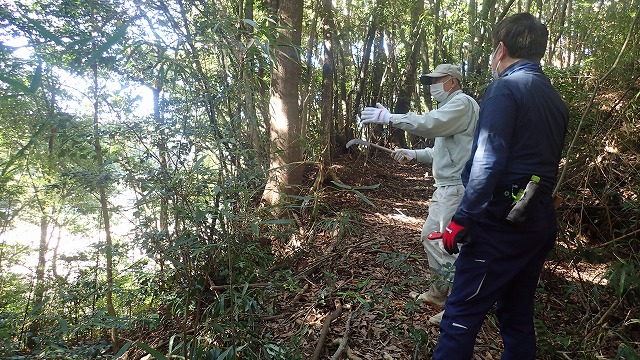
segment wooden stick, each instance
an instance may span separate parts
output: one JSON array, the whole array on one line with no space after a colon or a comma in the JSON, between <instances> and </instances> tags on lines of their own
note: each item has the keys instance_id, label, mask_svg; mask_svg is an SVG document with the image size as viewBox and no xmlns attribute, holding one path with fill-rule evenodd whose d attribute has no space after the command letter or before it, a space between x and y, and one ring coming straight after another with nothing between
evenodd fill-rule
<instances>
[{"instance_id":1,"label":"wooden stick","mask_svg":"<svg viewBox=\"0 0 640 360\"><path fill-rule=\"evenodd\" d=\"M342 307L340 303L338 303L335 311L331 315L327 317L324 323L313 355L312 360L318 360L321 354L324 347L324 344L330 328L330 323L341 315L342 311Z\"/></svg>"},{"instance_id":2,"label":"wooden stick","mask_svg":"<svg viewBox=\"0 0 640 360\"><path fill-rule=\"evenodd\" d=\"M346 322L344 334L342 338L339 342L339 345L332 357L331 360L339 360L343 351L346 347L349 336L350 329L351 313L347 316L347 322Z\"/></svg>"}]
</instances>

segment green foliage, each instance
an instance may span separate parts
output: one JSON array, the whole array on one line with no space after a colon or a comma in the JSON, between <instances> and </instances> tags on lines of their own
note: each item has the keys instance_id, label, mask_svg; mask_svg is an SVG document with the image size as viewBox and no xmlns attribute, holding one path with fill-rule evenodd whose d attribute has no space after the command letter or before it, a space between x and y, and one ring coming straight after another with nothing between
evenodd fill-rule
<instances>
[{"instance_id":1,"label":"green foliage","mask_svg":"<svg viewBox=\"0 0 640 360\"><path fill-rule=\"evenodd\" d=\"M614 262L607 270L606 277L608 281L608 285L612 287L615 292L619 297L627 300L631 303L637 303L640 298L640 263L637 258L632 258L627 260L621 259L617 262Z\"/></svg>"},{"instance_id":2,"label":"green foliage","mask_svg":"<svg viewBox=\"0 0 640 360\"><path fill-rule=\"evenodd\" d=\"M269 73L278 30L264 2L257 3L252 13L240 13L237 4L139 1L134 6L120 1L47 1L9 2L0 7L0 188L0 236L20 220L35 223L49 218L48 246L52 246L55 231L93 238L104 223L96 203L96 190L106 186L113 213L121 212L133 229L115 241L115 279L105 279L105 246L88 247L78 254L57 254L54 273L52 251L45 251L44 283L46 302L31 304L33 275L12 271L31 250L0 242L0 358L25 358L25 340L36 335L39 346L28 356L77 359L117 357L129 352L144 351L159 359L181 356L192 359L303 359L302 343L309 331L303 325L285 344L264 331L259 317L280 310L271 297L275 288L298 292L302 286L293 271L271 272L277 255L290 253L289 242L310 234L295 252L314 242L312 235L323 232L339 243L362 232L362 216L322 203L326 193L342 193L375 207L366 192L380 186L353 186L336 182L314 193L289 197L297 202L285 208L264 208L259 204L269 165L268 140L274 128L269 123ZM441 1L439 10L427 8L411 30L413 0L370 5L362 1L335 3L334 130L332 141L339 145L359 105L379 96L393 104L415 41L410 35L422 28L428 47L421 49L420 70L432 68L435 61L461 63L476 54L479 68L468 74L469 91L478 96L489 81L483 61L491 50L480 37L490 32L491 18L477 18L473 25L486 27L469 34L469 3ZM593 221L601 233L612 232L607 241L626 236L637 229L638 215L636 163L629 161L639 152L637 84L633 81L639 50L633 43L597 99L597 111L587 114L574 158L567 161L579 179L570 181L568 187L597 198L594 203L624 207L622 211ZM558 2L535 2L532 9L549 22L552 40L558 37L560 49L544 69L569 105L572 121L569 133L574 132L596 80L610 69L633 19L633 11L622 11L619 2L575 1L565 25L557 21ZM558 257L573 255L594 261L619 257L607 271L608 287L590 287L586 292L573 282L563 288L563 301L579 297L584 303L600 308L609 290L626 303L637 303L639 292L638 260L629 254L638 244L631 236L601 249L583 241L584 231L572 219L577 214L565 214L565 242L573 248L560 250ZM303 86L306 98L300 100L305 123L304 160L316 161L327 145L321 137L320 102L328 95L319 90L322 78L322 44L316 39L322 29L318 6L307 2L302 55L308 58ZM330 288L319 294L319 304L335 295L366 310L379 305L384 318L390 317L387 294L397 290L385 283L379 295L367 289L374 279L367 278L334 294ZM543 349L551 356L553 348L572 350L589 347L572 334L558 334L539 322L536 326ZM391 273L402 272L404 287L420 282L411 265L411 254L381 253L377 263ZM430 351L434 342L422 328L410 326L408 335L398 324L394 330L413 339L416 354ZM383 45L366 67L366 37L370 27ZM88 80L98 64L98 129L93 128L93 84ZM116 317L106 316L106 280L112 280ZM118 329L127 340L117 353L107 339L109 328ZM105 166L95 165L94 129L105 151ZM155 99L134 113L143 89L153 88ZM26 56L14 52L13 37L24 39ZM633 358L633 347L620 345L617 358ZM616 338L624 340L625 325L609 323ZM507 1L499 1L487 17L506 7ZM135 202L122 206L118 195L133 197ZM39 334L26 334L30 324L40 324ZM371 68L384 69L384 77L373 77ZM406 313L416 312L415 303L407 303ZM586 175L592 174L589 187L581 185ZM137 337L150 332L161 336Z\"/></svg>"},{"instance_id":3,"label":"green foliage","mask_svg":"<svg viewBox=\"0 0 640 360\"><path fill-rule=\"evenodd\" d=\"M616 354L615 360L639 360L640 358L640 354L639 354L631 347L626 345L622 345L618 348L618 352Z\"/></svg>"},{"instance_id":4,"label":"green foliage","mask_svg":"<svg viewBox=\"0 0 640 360\"><path fill-rule=\"evenodd\" d=\"M368 186L353 186L336 182L337 181L333 181L331 182L339 188L352 192L358 196L361 200L368 204L372 206L374 206L374 204L359 190L369 190L378 188L381 184L377 184Z\"/></svg>"}]
</instances>

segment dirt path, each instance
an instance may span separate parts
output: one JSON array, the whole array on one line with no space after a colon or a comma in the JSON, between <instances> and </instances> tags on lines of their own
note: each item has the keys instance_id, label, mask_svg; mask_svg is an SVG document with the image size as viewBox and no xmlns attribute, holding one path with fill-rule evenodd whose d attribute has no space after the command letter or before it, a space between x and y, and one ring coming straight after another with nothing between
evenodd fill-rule
<instances>
[{"instance_id":1,"label":"dirt path","mask_svg":"<svg viewBox=\"0 0 640 360\"><path fill-rule=\"evenodd\" d=\"M338 188L324 189L322 201L328 205L319 216L335 217L337 213L339 220L318 226L319 231L310 239L308 245L310 252L299 257L291 269L301 279L296 290L279 296L279 302L283 316L268 325L278 342L299 345L301 359L311 359L319 342L324 344L321 359L330 359L339 345L330 343L345 339L354 359L430 359L439 334L438 327L429 323L427 319L442 310L425 304L417 304L408 296L411 291L423 292L427 287L427 261L419 236L427 211L433 183L432 178L424 174L431 169L425 164L400 165L381 152L368 159L362 154L347 155L337 160L334 170L343 183L355 188L380 185L376 188L359 190L372 204L368 203L352 190ZM476 351L478 359L499 359L499 337L495 326L485 326L479 336ZM321 340L323 326L327 327L326 340ZM345 337L347 325L350 329ZM328 319L335 317L329 324Z\"/></svg>"}]
</instances>

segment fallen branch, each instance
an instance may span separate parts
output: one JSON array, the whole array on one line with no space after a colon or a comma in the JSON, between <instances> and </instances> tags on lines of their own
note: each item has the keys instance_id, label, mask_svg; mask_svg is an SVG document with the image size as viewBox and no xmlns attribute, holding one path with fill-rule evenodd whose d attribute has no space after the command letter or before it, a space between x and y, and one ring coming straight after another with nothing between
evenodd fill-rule
<instances>
[{"instance_id":1,"label":"fallen branch","mask_svg":"<svg viewBox=\"0 0 640 360\"><path fill-rule=\"evenodd\" d=\"M347 317L347 322L346 322L344 334L341 340L339 340L339 345L336 351L332 357L331 360L336 360L340 359L342 353L347 345L348 337L349 339L350 327L350 322L352 317L351 312Z\"/></svg>"},{"instance_id":2,"label":"fallen branch","mask_svg":"<svg viewBox=\"0 0 640 360\"><path fill-rule=\"evenodd\" d=\"M628 233L619 237L604 243L594 246L594 248L600 248L619 241L624 240L628 238L632 237L639 233L640 233L640 229L639 229L629 233Z\"/></svg>"},{"instance_id":3,"label":"fallen branch","mask_svg":"<svg viewBox=\"0 0 640 360\"><path fill-rule=\"evenodd\" d=\"M324 347L324 344L330 328L330 323L341 315L342 311L342 307L340 303L337 303L336 310L327 317L324 323L313 355L312 360L318 360L321 354Z\"/></svg>"},{"instance_id":4,"label":"fallen branch","mask_svg":"<svg viewBox=\"0 0 640 360\"><path fill-rule=\"evenodd\" d=\"M363 359L354 354L349 346L347 346L346 351L347 358L350 360L361 360Z\"/></svg>"}]
</instances>

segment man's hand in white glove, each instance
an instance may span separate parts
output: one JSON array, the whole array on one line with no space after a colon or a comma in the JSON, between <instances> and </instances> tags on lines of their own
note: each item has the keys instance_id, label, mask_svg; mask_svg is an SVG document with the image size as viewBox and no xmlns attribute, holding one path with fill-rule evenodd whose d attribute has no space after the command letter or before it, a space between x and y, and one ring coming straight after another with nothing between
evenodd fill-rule
<instances>
[{"instance_id":1,"label":"man's hand in white glove","mask_svg":"<svg viewBox=\"0 0 640 360\"><path fill-rule=\"evenodd\" d=\"M396 149L390 154L395 160L401 164L405 164L411 161L416 159L417 155L416 151L411 149Z\"/></svg>"},{"instance_id":2,"label":"man's hand in white glove","mask_svg":"<svg viewBox=\"0 0 640 360\"><path fill-rule=\"evenodd\" d=\"M379 103L377 103L376 107L366 107L362 110L361 115L361 124L367 124L371 123L378 124L389 124L390 118L390 113L384 106Z\"/></svg>"}]
</instances>

